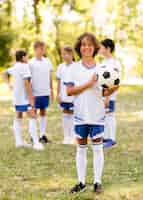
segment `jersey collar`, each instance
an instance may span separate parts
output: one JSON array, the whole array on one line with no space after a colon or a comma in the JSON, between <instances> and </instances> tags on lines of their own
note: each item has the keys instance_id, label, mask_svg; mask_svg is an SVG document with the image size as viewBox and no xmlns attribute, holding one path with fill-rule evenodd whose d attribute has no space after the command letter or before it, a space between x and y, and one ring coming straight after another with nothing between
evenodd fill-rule
<instances>
[{"instance_id":1,"label":"jersey collar","mask_svg":"<svg viewBox=\"0 0 143 200\"><path fill-rule=\"evenodd\" d=\"M35 56L35 60L38 61L43 61L44 57L40 57L42 58L40 59L36 57Z\"/></svg>"},{"instance_id":2,"label":"jersey collar","mask_svg":"<svg viewBox=\"0 0 143 200\"><path fill-rule=\"evenodd\" d=\"M82 60L80 60L80 64L85 68L89 70L95 68L96 67L96 63L89 68L89 67L82 62Z\"/></svg>"}]
</instances>

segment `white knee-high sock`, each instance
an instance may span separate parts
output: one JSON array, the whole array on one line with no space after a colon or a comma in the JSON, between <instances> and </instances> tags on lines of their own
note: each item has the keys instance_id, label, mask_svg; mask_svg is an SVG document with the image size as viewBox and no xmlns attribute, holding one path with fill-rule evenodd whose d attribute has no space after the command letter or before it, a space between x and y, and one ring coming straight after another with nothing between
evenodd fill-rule
<instances>
[{"instance_id":1,"label":"white knee-high sock","mask_svg":"<svg viewBox=\"0 0 143 200\"><path fill-rule=\"evenodd\" d=\"M94 183L98 183L101 184L102 180L102 175L104 164L104 157L103 148L103 144L93 144L93 161L94 177Z\"/></svg>"},{"instance_id":2,"label":"white knee-high sock","mask_svg":"<svg viewBox=\"0 0 143 200\"><path fill-rule=\"evenodd\" d=\"M63 125L64 139L66 142L69 142L70 136L70 127L69 129L70 125L70 115L65 113L63 115Z\"/></svg>"},{"instance_id":3,"label":"white knee-high sock","mask_svg":"<svg viewBox=\"0 0 143 200\"><path fill-rule=\"evenodd\" d=\"M36 119L34 118L29 118L29 131L34 143L37 143L38 141L37 130Z\"/></svg>"},{"instance_id":4,"label":"white knee-high sock","mask_svg":"<svg viewBox=\"0 0 143 200\"><path fill-rule=\"evenodd\" d=\"M71 142L73 142L75 134L74 129L73 116L73 114L70 114L69 119L69 126L70 136Z\"/></svg>"},{"instance_id":5,"label":"white knee-high sock","mask_svg":"<svg viewBox=\"0 0 143 200\"><path fill-rule=\"evenodd\" d=\"M77 147L76 162L77 173L78 177L78 181L84 184L85 184L86 171L87 165L87 145L78 145Z\"/></svg>"},{"instance_id":6,"label":"white knee-high sock","mask_svg":"<svg viewBox=\"0 0 143 200\"><path fill-rule=\"evenodd\" d=\"M13 127L15 140L16 145L22 145L23 143L22 134L21 131L22 133L21 129L23 129L21 127L22 119L16 118L15 118L13 123Z\"/></svg>"},{"instance_id":7,"label":"white knee-high sock","mask_svg":"<svg viewBox=\"0 0 143 200\"><path fill-rule=\"evenodd\" d=\"M41 137L46 134L46 116L40 116L39 122L40 128L40 137Z\"/></svg>"},{"instance_id":8,"label":"white knee-high sock","mask_svg":"<svg viewBox=\"0 0 143 200\"><path fill-rule=\"evenodd\" d=\"M111 139L115 141L116 139L116 121L115 114L107 114L106 118L105 119L105 137L103 138L107 139Z\"/></svg>"},{"instance_id":9,"label":"white knee-high sock","mask_svg":"<svg viewBox=\"0 0 143 200\"><path fill-rule=\"evenodd\" d=\"M115 141L116 141L116 119L115 114L112 114L109 119L110 133L110 138Z\"/></svg>"}]
</instances>

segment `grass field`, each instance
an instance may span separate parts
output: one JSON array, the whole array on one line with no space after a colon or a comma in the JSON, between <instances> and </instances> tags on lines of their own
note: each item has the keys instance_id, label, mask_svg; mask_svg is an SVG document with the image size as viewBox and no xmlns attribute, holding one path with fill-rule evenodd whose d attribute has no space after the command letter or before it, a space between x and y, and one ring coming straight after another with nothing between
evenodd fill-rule
<instances>
[{"instance_id":1,"label":"grass field","mask_svg":"<svg viewBox=\"0 0 143 200\"><path fill-rule=\"evenodd\" d=\"M69 146L61 144L62 138L61 116L57 105L53 102L48 111L48 123L47 132L49 137L53 142L52 144L48 144L44 152L37 152L31 149L15 149L14 145L14 141L12 133L12 124L14 113L13 109L11 105L11 101L4 98L0 98L0 178L0 200L143 200L143 118L143 87L137 87L133 86L121 88L118 96L117 115L118 124L117 139L118 143L116 147L105 151L105 164L103 180L104 193L100 195L95 195L92 190L93 175L92 164L92 153L90 145L88 151L88 161L87 184L87 188L86 192L75 194L69 194L69 190L76 182L75 155L76 147L72 145ZM26 130L27 130L26 119L24 119L24 137L29 141L29 136ZM6 90L0 93L1 97L3 93L6 96Z\"/></svg>"}]
</instances>

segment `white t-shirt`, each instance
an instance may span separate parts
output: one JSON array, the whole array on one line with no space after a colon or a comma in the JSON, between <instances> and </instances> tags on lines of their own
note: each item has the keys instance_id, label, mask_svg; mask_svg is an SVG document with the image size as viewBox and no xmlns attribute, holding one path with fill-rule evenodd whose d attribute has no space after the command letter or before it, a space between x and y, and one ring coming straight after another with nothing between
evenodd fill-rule
<instances>
[{"instance_id":1,"label":"white t-shirt","mask_svg":"<svg viewBox=\"0 0 143 200\"><path fill-rule=\"evenodd\" d=\"M29 65L25 63L17 62L15 65L7 69L7 73L13 76L14 77L13 94L13 101L14 105L24 105L29 104L28 97L26 93L24 82L24 79L31 78L31 74L29 69Z\"/></svg>"},{"instance_id":2,"label":"white t-shirt","mask_svg":"<svg viewBox=\"0 0 143 200\"><path fill-rule=\"evenodd\" d=\"M104 120L105 112L104 104L102 96L102 87L99 86L97 82L92 88L90 88L79 94L74 96L74 120L75 124L94 124L92 125L99 124L104 124ZM76 86L80 86L84 84L92 78L93 74L97 72L99 66L101 65L97 65L94 67L89 69L85 66L83 65L81 61L79 62L75 62L70 68L68 72L67 81L66 79L66 84L71 83L69 84L73 84Z\"/></svg>"},{"instance_id":3,"label":"white t-shirt","mask_svg":"<svg viewBox=\"0 0 143 200\"><path fill-rule=\"evenodd\" d=\"M63 63L58 66L58 67L56 76L59 81L60 79L60 97L63 103L64 102L69 102L67 103L73 102L73 96L67 96L66 87L65 82L67 77L68 71L71 67L73 63L68 65L65 63Z\"/></svg>"},{"instance_id":4,"label":"white t-shirt","mask_svg":"<svg viewBox=\"0 0 143 200\"><path fill-rule=\"evenodd\" d=\"M43 57L40 59L34 58L30 60L29 64L32 78L32 85L33 95L36 96L49 96L50 94L50 74L52 70L52 64L50 60L47 58Z\"/></svg>"},{"instance_id":5,"label":"white t-shirt","mask_svg":"<svg viewBox=\"0 0 143 200\"><path fill-rule=\"evenodd\" d=\"M107 65L107 66L111 66L109 65L114 66L115 65L118 69L120 74L121 70L121 67L120 62L113 58L108 58L110 59L106 59L101 63ZM116 91L111 95L110 94L109 99L115 101L116 101L117 95L117 91Z\"/></svg>"}]
</instances>

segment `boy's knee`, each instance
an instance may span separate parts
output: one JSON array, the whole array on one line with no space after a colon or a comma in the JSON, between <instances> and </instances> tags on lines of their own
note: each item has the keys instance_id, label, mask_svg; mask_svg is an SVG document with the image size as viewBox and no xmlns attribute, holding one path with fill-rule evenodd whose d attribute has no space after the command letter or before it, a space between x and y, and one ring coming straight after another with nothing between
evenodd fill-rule
<instances>
[{"instance_id":1,"label":"boy's knee","mask_svg":"<svg viewBox=\"0 0 143 200\"><path fill-rule=\"evenodd\" d=\"M98 137L100 138L92 139L93 144L94 143L99 143L103 142L103 138L102 137Z\"/></svg>"},{"instance_id":2,"label":"boy's knee","mask_svg":"<svg viewBox=\"0 0 143 200\"><path fill-rule=\"evenodd\" d=\"M40 116L45 116L46 114L46 110L44 109L40 109Z\"/></svg>"},{"instance_id":3,"label":"boy's knee","mask_svg":"<svg viewBox=\"0 0 143 200\"><path fill-rule=\"evenodd\" d=\"M87 143L87 138L84 138L80 139L82 138L78 138L76 139L77 143L77 144L82 145L86 145Z\"/></svg>"}]
</instances>

